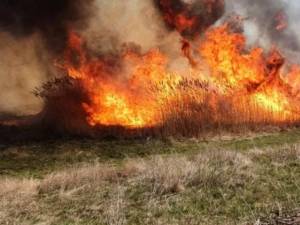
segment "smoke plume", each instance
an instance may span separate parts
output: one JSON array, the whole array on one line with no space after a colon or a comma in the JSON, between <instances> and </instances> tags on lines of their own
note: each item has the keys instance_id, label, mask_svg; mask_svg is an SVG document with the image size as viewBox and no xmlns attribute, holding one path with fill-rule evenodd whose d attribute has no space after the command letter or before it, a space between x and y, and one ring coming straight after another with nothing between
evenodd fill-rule
<instances>
[{"instance_id":1,"label":"smoke plume","mask_svg":"<svg viewBox=\"0 0 300 225\"><path fill-rule=\"evenodd\" d=\"M245 33L249 39L249 44L258 44L268 48L275 44L288 55L292 55L300 49L300 33L298 34L300 2L296 1L284 0L240 0L236 1L224 0L133 0L127 1L117 0L0 0L0 40L1 44L0 63L0 87L3 91L0 96L0 111L15 111L18 107L20 111L28 113L35 112L41 108L41 103L31 93L35 87L41 86L51 74L55 74L52 67L54 58L60 56L65 47L70 30L76 30L87 42L87 48L97 55L119 54L124 46L133 45L143 53L153 48L158 48L168 56L170 69L185 73L191 64L195 64L191 50L193 43L185 42L182 38L192 40L218 21L233 13L241 15L244 19ZM182 48L188 60L182 56Z\"/></svg>"},{"instance_id":2,"label":"smoke plume","mask_svg":"<svg viewBox=\"0 0 300 225\"><path fill-rule=\"evenodd\" d=\"M297 27L299 26L299 19L298 12L300 5L298 1L278 0L279 1L267 0L240 0L238 1L227 1L226 8L227 14L236 13L242 16L246 20L244 21L245 27L245 33L249 39L250 44L258 44L268 49L269 48L274 45L282 51L288 56L300 50L300 41Z\"/></svg>"},{"instance_id":3,"label":"smoke plume","mask_svg":"<svg viewBox=\"0 0 300 225\"><path fill-rule=\"evenodd\" d=\"M221 18L224 12L224 0L196 0L198 1L190 0L154 0L155 4L162 14L162 17L169 29L173 30L174 29L181 33L184 37L194 37L199 34L200 34L219 19Z\"/></svg>"},{"instance_id":4,"label":"smoke plume","mask_svg":"<svg viewBox=\"0 0 300 225\"><path fill-rule=\"evenodd\" d=\"M75 26L83 26L88 21L86 20L90 14L90 7L93 0L45 0L41 1L35 0L4 0L0 2L0 30L8 32L15 36L20 38L28 36L36 32L40 34L48 47L52 50L57 51L61 50L64 46L65 41L67 37L68 29L69 29Z\"/></svg>"},{"instance_id":5,"label":"smoke plume","mask_svg":"<svg viewBox=\"0 0 300 225\"><path fill-rule=\"evenodd\" d=\"M84 27L88 24L88 20L92 14L91 7L94 0L45 0L41 1L37 0L4 0L0 2L0 42L1 48L0 59L1 63L0 78L0 86L1 90L0 101L0 112L22 114L31 114L36 113L42 108L42 102L32 94L33 90L44 82L50 77L56 75L53 68L53 58L62 52L66 45L69 29L80 29Z\"/></svg>"}]
</instances>

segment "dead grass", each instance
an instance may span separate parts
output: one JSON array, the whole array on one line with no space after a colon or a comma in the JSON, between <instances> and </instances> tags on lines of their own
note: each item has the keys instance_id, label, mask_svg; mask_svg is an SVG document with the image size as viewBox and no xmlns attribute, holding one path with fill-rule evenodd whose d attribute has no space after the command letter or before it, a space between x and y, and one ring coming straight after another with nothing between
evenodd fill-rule
<instances>
[{"instance_id":1,"label":"dead grass","mask_svg":"<svg viewBox=\"0 0 300 225\"><path fill-rule=\"evenodd\" d=\"M141 174L136 177L136 183L152 187L153 192L160 194L181 192L185 190L185 188L191 186L210 187L228 185L234 185L241 182L241 178L245 178L245 176L251 174L251 160L236 152L224 151L208 151L192 157L193 158L177 155L169 157L156 156L146 162L145 160L132 162L131 168L132 166ZM247 174L243 173L246 169Z\"/></svg>"},{"instance_id":2,"label":"dead grass","mask_svg":"<svg viewBox=\"0 0 300 225\"><path fill-rule=\"evenodd\" d=\"M90 165L84 165L80 167L75 167L64 170L59 172L53 173L47 176L40 182L39 187L39 191L42 193L47 193L58 190L62 191L66 191L84 187L88 188L92 188L93 186L97 186L102 184L103 182L108 181L116 180L118 176L116 169L109 165L101 165L97 163Z\"/></svg>"},{"instance_id":3,"label":"dead grass","mask_svg":"<svg viewBox=\"0 0 300 225\"><path fill-rule=\"evenodd\" d=\"M257 149L253 150L252 152L257 158L261 158L264 157L269 159L274 163L283 163L283 164L287 161L295 161L300 160L300 146L296 144L292 144L294 145L284 145L281 149L281 151L276 150L278 149L271 148L263 149L265 150Z\"/></svg>"},{"instance_id":4,"label":"dead grass","mask_svg":"<svg viewBox=\"0 0 300 225\"><path fill-rule=\"evenodd\" d=\"M22 224L18 221L22 215L26 216L21 220L26 221L26 217L30 217L29 214L34 214L38 211L38 207L39 207L36 203L35 199L38 193L38 181L36 180L26 179L22 180L11 178L5 178L0 180L0 224Z\"/></svg>"},{"instance_id":5,"label":"dead grass","mask_svg":"<svg viewBox=\"0 0 300 225\"><path fill-rule=\"evenodd\" d=\"M263 131L268 127L284 128L294 126L299 124L300 119L297 113L293 113L298 110L291 106L287 107L289 114L276 110L276 101L274 103L275 107L266 108L262 106L260 101L254 98L254 93L246 95L233 93L235 89L231 87L226 87L226 94L215 90L215 86L205 81L197 79L184 79L179 83L175 84L172 79L163 81L156 84L150 84L146 91L154 99L161 96L157 101L161 103L156 113L155 121L160 121L157 126L140 129L126 129L126 127L110 127L102 126L90 127L86 120L87 114L81 107L82 102L89 102L88 98L88 94L84 92L79 82L70 78L62 78L48 82L36 91L36 95L44 99L45 103L45 107L41 115L39 127L44 131L51 131L48 135L53 133L64 135L67 133L73 135L129 138L151 136L158 136L167 137L171 136L182 137L200 137L204 136L209 132L219 133L224 131L235 133L243 133L247 131Z\"/></svg>"},{"instance_id":6,"label":"dead grass","mask_svg":"<svg viewBox=\"0 0 300 225\"><path fill-rule=\"evenodd\" d=\"M274 129L292 127L298 124L300 119L298 115L292 113L287 117L284 112L279 112L270 107L267 109L263 107L259 101L254 99L252 95L237 95L228 93L225 95L212 91L214 88L199 80L184 80L173 90L172 94L162 107L161 112L163 124L162 127L162 136L189 137L200 137L205 136L209 132L217 133L222 132L243 133L251 131L264 131L270 129Z\"/></svg>"},{"instance_id":7,"label":"dead grass","mask_svg":"<svg viewBox=\"0 0 300 225\"><path fill-rule=\"evenodd\" d=\"M114 225L137 224L252 224L260 217L262 212L266 214L274 207L284 208L288 205L293 206L300 202L300 192L296 190L300 185L297 173L300 156L300 148L297 144L275 149L255 149L245 152L240 152L228 150L207 150L200 153L187 155L180 154L153 156L141 159L127 159L119 165L95 163L82 164L49 174L40 179L21 179L6 177L0 178L0 224L45 224L49 225L66 224L101 224ZM277 167L273 164L282 163L282 167ZM289 173L293 170L293 176Z\"/></svg>"},{"instance_id":8,"label":"dead grass","mask_svg":"<svg viewBox=\"0 0 300 225\"><path fill-rule=\"evenodd\" d=\"M126 216L124 212L127 205L126 203L125 196L125 191L124 187L118 186L115 190L110 201L107 202L106 209L104 212L104 223L108 225L123 225L127 224Z\"/></svg>"},{"instance_id":9,"label":"dead grass","mask_svg":"<svg viewBox=\"0 0 300 225\"><path fill-rule=\"evenodd\" d=\"M239 181L239 177L245 174L237 174L251 166L251 161L240 153L227 151L208 151L192 157L179 155L171 156L154 156L149 159L131 160L127 160L121 168L117 168L111 165L98 163L76 166L60 171L52 173L46 176L41 180L23 180L6 178L0 184L0 196L13 197L16 195L25 196L32 196L59 191L71 191L77 189L85 189L103 185L105 182L116 183L126 178L132 178L138 184L144 183L152 187L155 192L162 194L172 192L183 191L186 186L193 186L197 185L210 187L216 185L232 185ZM234 180L231 180L230 176L234 176Z\"/></svg>"}]
</instances>

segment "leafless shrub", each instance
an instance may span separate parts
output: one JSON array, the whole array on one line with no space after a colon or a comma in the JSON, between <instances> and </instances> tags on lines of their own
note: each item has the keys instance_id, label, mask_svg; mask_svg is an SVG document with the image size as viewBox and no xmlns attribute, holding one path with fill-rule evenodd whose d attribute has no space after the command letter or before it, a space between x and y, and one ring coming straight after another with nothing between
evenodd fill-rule
<instances>
[{"instance_id":1,"label":"leafless shrub","mask_svg":"<svg viewBox=\"0 0 300 225\"><path fill-rule=\"evenodd\" d=\"M83 88L81 83L69 77L65 77L61 78L58 78L52 81L47 82L40 88L35 91L35 95L43 99L44 103L43 111L39 114L41 126L45 129L50 130L57 133L68 134L75 134L88 135L90 132L90 128L86 120L87 115L82 106L82 102L88 102L89 100Z\"/></svg>"}]
</instances>

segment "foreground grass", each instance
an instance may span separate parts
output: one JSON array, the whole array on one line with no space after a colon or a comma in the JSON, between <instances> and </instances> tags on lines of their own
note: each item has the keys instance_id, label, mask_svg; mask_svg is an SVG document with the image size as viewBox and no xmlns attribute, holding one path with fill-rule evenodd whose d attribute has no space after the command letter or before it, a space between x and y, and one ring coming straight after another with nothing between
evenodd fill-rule
<instances>
[{"instance_id":1,"label":"foreground grass","mask_svg":"<svg viewBox=\"0 0 300 225\"><path fill-rule=\"evenodd\" d=\"M300 140L299 130L254 137L225 140L198 141L192 140L180 141L139 141L99 142L90 140L78 141L39 143L16 146L5 146L1 154L0 165L0 224L46 224L52 225L91 224L183 224L256 224L262 217L267 221L271 221L270 215L296 209L300 203Z\"/></svg>"},{"instance_id":2,"label":"foreground grass","mask_svg":"<svg viewBox=\"0 0 300 225\"><path fill-rule=\"evenodd\" d=\"M125 159L130 158L146 158L153 155L183 154L188 155L192 155L200 151L214 149L221 149L239 151L245 151L255 148L260 148L273 147L277 148L282 146L300 143L300 129L295 129L282 132L243 136L244 137L228 136L221 136L213 139L205 140L182 140L182 141L170 139L164 140L126 140L104 141L99 141L91 139L69 139L53 140L42 142L20 143L10 145L0 144L0 175L40 178L49 173L79 163L96 162L110 162L118 164Z\"/></svg>"}]
</instances>

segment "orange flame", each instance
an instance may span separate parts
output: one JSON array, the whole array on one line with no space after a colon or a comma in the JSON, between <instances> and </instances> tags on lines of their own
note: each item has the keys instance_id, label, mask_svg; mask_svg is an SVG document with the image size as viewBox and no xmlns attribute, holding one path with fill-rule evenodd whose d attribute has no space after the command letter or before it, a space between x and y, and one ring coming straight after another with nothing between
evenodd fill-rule
<instances>
[{"instance_id":1,"label":"orange flame","mask_svg":"<svg viewBox=\"0 0 300 225\"><path fill-rule=\"evenodd\" d=\"M177 75L165 72L165 66L167 62L166 57L157 50L153 50L144 55L139 55L133 52L125 52L122 56L123 63L128 65L131 73L128 75L116 74L116 72L124 73L115 68L110 68L104 60L100 59L94 59L88 60L86 53L82 47L82 40L75 34L71 32L69 46L66 52L65 57L64 64L60 66L66 69L68 73L72 78L81 80L89 94L91 102L82 104L89 116L87 119L90 125L94 126L98 124L105 125L120 125L128 127L139 127L150 126L160 122L158 115L158 108L160 103L160 99L168 96L170 86L164 83L172 78L172 82L180 79ZM154 88L160 85L164 85L160 94L153 95ZM72 57L74 52L78 62L73 63L74 57Z\"/></svg>"},{"instance_id":2,"label":"orange flame","mask_svg":"<svg viewBox=\"0 0 300 225\"><path fill-rule=\"evenodd\" d=\"M122 126L130 128L136 128L154 126L164 123L167 119L165 115L172 109L180 108L191 115L195 111L201 117L199 109L195 106L191 107L190 100L194 105L201 104L207 100L206 93L215 93L208 99L208 105L212 108L215 122L224 120L224 116L218 110L218 98L231 99L231 110L239 113L241 117L248 115L251 111L258 111L251 120L261 121L260 115L270 113L274 122L281 122L295 120L299 120L300 110L296 107L299 102L298 96L300 80L300 67L294 66L289 73L283 74L281 68L284 62L283 57L274 49L269 56L260 48L254 48L247 50L245 37L241 34L232 32L226 24L209 30L201 42L198 50L201 66L197 67L191 66L191 74L179 74L168 71L168 57L157 49L152 50L145 54L141 54L128 50L117 56L112 56L111 60L104 57L93 57L87 54L83 40L74 33L70 33L68 48L65 53L63 63L59 66L68 72L69 77L80 80L90 96L90 102L83 102L82 106L88 114L87 122L91 125ZM185 56L190 54L188 46L183 49ZM180 23L193 23L188 21L180 21ZM246 102L243 106L241 102Z\"/></svg>"}]
</instances>

